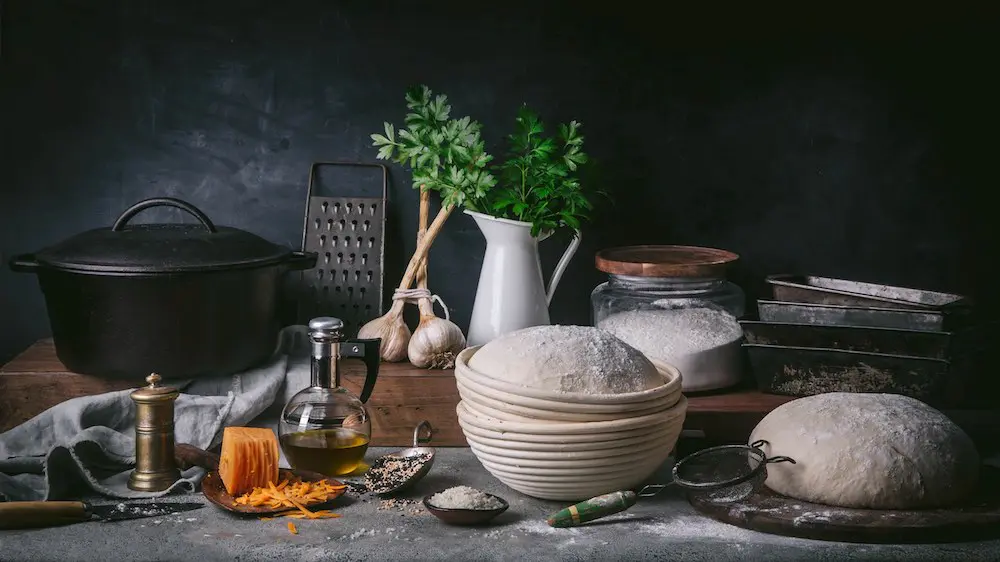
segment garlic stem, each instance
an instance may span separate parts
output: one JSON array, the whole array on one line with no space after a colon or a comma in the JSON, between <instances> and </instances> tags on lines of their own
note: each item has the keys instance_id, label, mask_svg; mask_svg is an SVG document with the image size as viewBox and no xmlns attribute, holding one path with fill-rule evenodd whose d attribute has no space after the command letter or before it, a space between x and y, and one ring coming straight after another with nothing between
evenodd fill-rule
<instances>
[{"instance_id":1,"label":"garlic stem","mask_svg":"<svg viewBox=\"0 0 1000 562\"><path fill-rule=\"evenodd\" d=\"M419 205L419 210L417 244L419 244L426 235L430 209L430 196L429 192L421 186ZM427 289L428 258L424 258L421 262L417 275L417 287L421 289ZM433 305L429 296L425 298L419 298L417 303L420 313L421 319L426 315L434 316Z\"/></svg>"},{"instance_id":2,"label":"garlic stem","mask_svg":"<svg viewBox=\"0 0 1000 562\"><path fill-rule=\"evenodd\" d=\"M411 364L419 368L453 368L455 356L466 346L466 339L460 328L449 320L440 318L435 315L427 281L428 256L421 261L417 276L417 286L423 294L418 298L417 303L420 313L420 321L408 343L407 354ZM422 188L420 193L419 224L417 237L418 245L426 236L430 202L430 193Z\"/></svg>"},{"instance_id":3,"label":"garlic stem","mask_svg":"<svg viewBox=\"0 0 1000 562\"><path fill-rule=\"evenodd\" d=\"M399 289L408 289L413 282L418 267L422 260L426 259L429 248L442 229L444 224L454 209L454 204L440 209L434 220L429 226L425 234L420 241L413 255L410 260L399 285Z\"/></svg>"},{"instance_id":4,"label":"garlic stem","mask_svg":"<svg viewBox=\"0 0 1000 562\"><path fill-rule=\"evenodd\" d=\"M366 323L359 332L359 339L381 338L380 355L383 360L390 362L403 361L407 356L407 349L411 334L401 316L406 301L401 299L394 301L389 311L382 316ZM404 290L409 289L414 280L418 267L425 258L431 245L454 209L454 204L442 207L420 241L406 268L399 284L399 289Z\"/></svg>"}]
</instances>

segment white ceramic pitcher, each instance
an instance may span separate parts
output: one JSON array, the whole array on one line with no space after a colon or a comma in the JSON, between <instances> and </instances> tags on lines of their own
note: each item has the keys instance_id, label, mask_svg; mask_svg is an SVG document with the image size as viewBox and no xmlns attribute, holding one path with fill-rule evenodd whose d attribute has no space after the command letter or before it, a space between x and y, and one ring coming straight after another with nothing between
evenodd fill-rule
<instances>
[{"instance_id":1,"label":"white ceramic pitcher","mask_svg":"<svg viewBox=\"0 0 1000 562\"><path fill-rule=\"evenodd\" d=\"M482 345L501 335L524 328L550 324L548 306L563 274L581 242L581 233L577 230L570 244L556 265L546 289L544 283L537 243L549 237L552 233L544 233L535 238L531 234L531 223L499 218L466 210L465 213L473 217L488 242L481 271L467 339L468 346Z\"/></svg>"}]
</instances>

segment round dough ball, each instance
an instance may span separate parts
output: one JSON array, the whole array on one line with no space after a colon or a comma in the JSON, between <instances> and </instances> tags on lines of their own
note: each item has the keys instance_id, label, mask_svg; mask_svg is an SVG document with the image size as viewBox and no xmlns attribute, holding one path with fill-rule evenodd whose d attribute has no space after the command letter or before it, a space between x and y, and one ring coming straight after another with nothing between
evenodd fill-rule
<instances>
[{"instance_id":1,"label":"round dough ball","mask_svg":"<svg viewBox=\"0 0 1000 562\"><path fill-rule=\"evenodd\" d=\"M786 455L797 463L769 463L765 485L776 492L800 500L841 507L877 509L908 509L941 507L960 503L976 488L979 471L979 456L971 439L941 412L913 398L892 394L841 393L837 392L804 397L781 405L766 416L751 433L750 443L760 439L769 442L761 449L769 456Z\"/></svg>"},{"instance_id":2,"label":"round dough ball","mask_svg":"<svg viewBox=\"0 0 1000 562\"><path fill-rule=\"evenodd\" d=\"M470 368L488 377L539 390L609 394L630 393L654 388L664 384L664 379L648 358L610 333L593 327L548 325L527 328L506 334L487 343L474 354L468 363Z\"/></svg>"}]
</instances>

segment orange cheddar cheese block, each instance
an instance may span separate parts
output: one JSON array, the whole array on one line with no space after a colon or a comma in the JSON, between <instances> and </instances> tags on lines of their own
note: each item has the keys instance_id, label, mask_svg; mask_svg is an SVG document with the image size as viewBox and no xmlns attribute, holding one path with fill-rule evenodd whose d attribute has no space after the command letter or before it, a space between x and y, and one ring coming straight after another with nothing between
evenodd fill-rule
<instances>
[{"instance_id":1,"label":"orange cheddar cheese block","mask_svg":"<svg viewBox=\"0 0 1000 562\"><path fill-rule=\"evenodd\" d=\"M234 427L225 427L223 435L219 474L227 491L232 497L237 497L258 487L263 488L277 482L279 477L279 445L273 430L266 428Z\"/></svg>"}]
</instances>

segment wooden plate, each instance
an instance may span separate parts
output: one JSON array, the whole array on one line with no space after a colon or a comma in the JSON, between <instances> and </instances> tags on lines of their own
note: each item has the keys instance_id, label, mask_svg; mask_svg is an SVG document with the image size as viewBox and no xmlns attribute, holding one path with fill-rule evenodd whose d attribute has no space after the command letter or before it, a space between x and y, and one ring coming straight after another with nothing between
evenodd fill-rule
<instances>
[{"instance_id":1,"label":"wooden plate","mask_svg":"<svg viewBox=\"0 0 1000 562\"><path fill-rule=\"evenodd\" d=\"M906 510L872 510L834 507L796 500L777 493L763 486L758 493L738 503L718 505L691 496L690 502L697 511L719 521L765 533L820 540L860 543L949 543L1000 538L1000 470L984 467L981 474L981 484L979 492L973 495L973 505L944 509Z\"/></svg>"},{"instance_id":2,"label":"wooden plate","mask_svg":"<svg viewBox=\"0 0 1000 562\"><path fill-rule=\"evenodd\" d=\"M203 493L207 500L219 507L231 512L252 515L265 515L288 511L295 508L284 507L278 508L272 508L264 506L248 506L237 504L234 497L226 491L223 481L217 472L213 471L208 473L202 482ZM297 479L308 482L326 481L329 485L338 486L344 485L341 482L318 474L312 474L313 477L303 476L302 471L282 469L279 472L279 480L290 479ZM311 508L329 503L342 495L347 488L334 492L332 496L322 502L303 505Z\"/></svg>"},{"instance_id":3,"label":"wooden plate","mask_svg":"<svg viewBox=\"0 0 1000 562\"><path fill-rule=\"evenodd\" d=\"M261 506L246 506L235 503L235 498L226 491L224 484L218 473L219 455L187 444L177 443L174 451L177 464L182 469L192 466L198 466L209 470L202 482L202 492L208 501L221 508L231 512L252 515L265 515L288 511L295 508L273 508ZM342 482L313 471L289 469L279 469L279 480L300 480L306 482L316 482L325 481L332 486L345 486ZM305 505L310 508L327 504L339 497L346 491L346 487L336 491L326 500Z\"/></svg>"}]
</instances>

